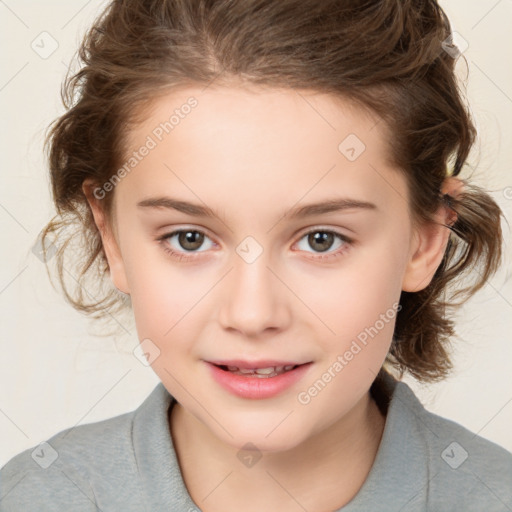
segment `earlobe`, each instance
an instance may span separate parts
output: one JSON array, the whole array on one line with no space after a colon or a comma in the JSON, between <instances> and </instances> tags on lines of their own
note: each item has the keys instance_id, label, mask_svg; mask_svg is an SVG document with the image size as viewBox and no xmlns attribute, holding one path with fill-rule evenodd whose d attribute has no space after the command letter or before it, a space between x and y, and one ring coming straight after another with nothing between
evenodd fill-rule
<instances>
[{"instance_id":1,"label":"earlobe","mask_svg":"<svg viewBox=\"0 0 512 512\"><path fill-rule=\"evenodd\" d=\"M101 204L101 200L96 197L93 192L95 186L90 179L84 181L82 188L84 194L92 211L93 217L101 237L104 250L108 263L110 275L113 284L121 293L129 294L129 291L124 264L118 243L108 222Z\"/></svg>"}]
</instances>

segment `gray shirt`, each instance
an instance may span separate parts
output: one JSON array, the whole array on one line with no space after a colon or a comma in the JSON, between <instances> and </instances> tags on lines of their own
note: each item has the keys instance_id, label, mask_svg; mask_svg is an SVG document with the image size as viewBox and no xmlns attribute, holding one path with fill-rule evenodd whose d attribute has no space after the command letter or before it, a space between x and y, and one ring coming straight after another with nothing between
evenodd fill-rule
<instances>
[{"instance_id":1,"label":"gray shirt","mask_svg":"<svg viewBox=\"0 0 512 512\"><path fill-rule=\"evenodd\" d=\"M139 512L199 512L202 503L195 504L189 495L181 475L168 424L168 410L176 401L160 382L136 410L106 420L66 429L34 448L26 450L12 458L0 471L0 512L106 511ZM338 511L347 512L380 512L459 511L512 512L512 454L503 448L474 434L460 425L429 412L424 408L407 384L385 376L379 406L383 406L382 396L387 397L384 406L387 411L385 427L376 458L367 479L355 497Z\"/></svg>"}]
</instances>

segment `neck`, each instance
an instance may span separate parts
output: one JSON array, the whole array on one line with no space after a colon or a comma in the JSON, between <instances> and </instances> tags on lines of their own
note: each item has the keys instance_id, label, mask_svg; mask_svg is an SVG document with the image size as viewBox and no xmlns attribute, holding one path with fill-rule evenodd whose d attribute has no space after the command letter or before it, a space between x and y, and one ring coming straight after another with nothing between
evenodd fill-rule
<instances>
[{"instance_id":1,"label":"neck","mask_svg":"<svg viewBox=\"0 0 512 512\"><path fill-rule=\"evenodd\" d=\"M368 391L348 414L332 425L294 448L283 452L266 453L256 465L247 468L240 464L233 464L239 449L222 442L202 423L184 409L179 403L174 403L169 416L170 428L183 479L193 501L205 512L228 512L242 510L251 511L269 510L294 511L302 509L311 510L335 510L347 504L357 493L366 479L375 459L385 425L385 419Z\"/></svg>"}]
</instances>

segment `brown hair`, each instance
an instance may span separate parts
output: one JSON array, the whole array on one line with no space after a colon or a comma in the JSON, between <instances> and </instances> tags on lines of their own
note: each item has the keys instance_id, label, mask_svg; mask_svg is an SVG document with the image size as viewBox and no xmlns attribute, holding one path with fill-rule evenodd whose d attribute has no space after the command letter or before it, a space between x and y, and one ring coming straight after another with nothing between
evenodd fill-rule
<instances>
[{"instance_id":1,"label":"brown hair","mask_svg":"<svg viewBox=\"0 0 512 512\"><path fill-rule=\"evenodd\" d=\"M125 308L127 303L113 287L105 288L108 266L100 237L81 187L87 177L100 185L106 183L122 165L125 140L130 126L143 116L144 110L157 96L175 88L196 85L244 83L264 86L311 90L350 99L380 115L392 136L389 141L395 166L406 176L411 196L410 207L414 222L431 222L437 209L444 203L457 213L444 258L429 286L418 292L402 292L393 341L386 363L402 375L406 370L418 380L432 381L444 378L452 367L447 347L455 328L449 312L477 291L500 266L502 239L499 207L485 191L466 182L462 195L456 199L440 195L441 184L448 175L457 176L463 168L475 138L475 130L461 97L454 70L454 53L445 51L451 34L448 18L435 0L113 0L97 19L78 50L83 67L65 81L62 94L67 112L53 123L46 142L49 159L53 197L58 214L42 231L43 249L50 234L63 241L57 248L55 259L61 286L68 301L79 310L99 318ZM65 250L74 237L80 248L80 258L74 254L72 265L78 269L70 290L65 282ZM107 215L111 215L113 194L107 194L102 203Z\"/></svg>"}]
</instances>

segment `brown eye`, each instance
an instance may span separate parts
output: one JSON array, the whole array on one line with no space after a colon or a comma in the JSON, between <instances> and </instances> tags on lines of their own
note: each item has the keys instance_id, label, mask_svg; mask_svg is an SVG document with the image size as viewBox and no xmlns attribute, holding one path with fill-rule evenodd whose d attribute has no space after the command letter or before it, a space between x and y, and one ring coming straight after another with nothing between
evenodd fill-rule
<instances>
[{"instance_id":1,"label":"brown eye","mask_svg":"<svg viewBox=\"0 0 512 512\"><path fill-rule=\"evenodd\" d=\"M316 228L302 235L297 245L300 250L315 255L317 259L324 259L332 257L337 257L343 255L350 247L353 243L353 240L338 232L325 229ZM321 254L325 252L325 256Z\"/></svg>"},{"instance_id":2,"label":"brown eye","mask_svg":"<svg viewBox=\"0 0 512 512\"><path fill-rule=\"evenodd\" d=\"M180 246L185 250L190 251L194 251L200 248L203 243L204 239L204 234L197 231L182 231L178 233L178 237L177 239Z\"/></svg>"},{"instance_id":3,"label":"brown eye","mask_svg":"<svg viewBox=\"0 0 512 512\"><path fill-rule=\"evenodd\" d=\"M308 244L314 249L318 251L323 252L329 249L333 244L335 238L332 233L328 232L317 231L312 233L308 234Z\"/></svg>"},{"instance_id":4,"label":"brown eye","mask_svg":"<svg viewBox=\"0 0 512 512\"><path fill-rule=\"evenodd\" d=\"M188 257L187 254L188 252L192 258L195 254L199 254L210 249L215 245L207 235L201 231L192 229L184 229L180 230L177 230L159 237L158 241L162 244L165 251L176 255L180 255L184 258ZM209 241L210 245L205 247L205 241Z\"/></svg>"}]
</instances>

